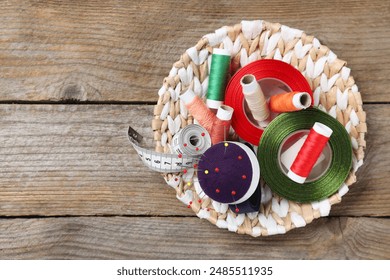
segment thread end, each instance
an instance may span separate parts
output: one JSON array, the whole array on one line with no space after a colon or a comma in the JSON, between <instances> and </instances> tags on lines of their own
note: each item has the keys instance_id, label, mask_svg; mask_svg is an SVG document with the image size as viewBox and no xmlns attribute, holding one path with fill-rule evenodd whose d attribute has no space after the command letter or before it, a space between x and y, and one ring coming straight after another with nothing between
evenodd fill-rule
<instances>
[{"instance_id":1,"label":"thread end","mask_svg":"<svg viewBox=\"0 0 390 280\"><path fill-rule=\"evenodd\" d=\"M313 130L315 131L319 134L324 136L328 138L332 135L333 131L330 127L326 126L326 125L319 122L315 122L313 126Z\"/></svg>"},{"instance_id":2,"label":"thread end","mask_svg":"<svg viewBox=\"0 0 390 280\"><path fill-rule=\"evenodd\" d=\"M232 107L225 105L221 105L218 109L218 110L216 115L218 119L222 120L227 121L231 120L234 110Z\"/></svg>"},{"instance_id":3,"label":"thread end","mask_svg":"<svg viewBox=\"0 0 390 280\"><path fill-rule=\"evenodd\" d=\"M260 87L254 75L250 74L243 76L240 81L241 87L242 85L243 94L251 94L260 90L261 91Z\"/></svg>"},{"instance_id":4,"label":"thread end","mask_svg":"<svg viewBox=\"0 0 390 280\"><path fill-rule=\"evenodd\" d=\"M305 182L306 178L307 177L303 177L298 175L291 170L289 170L287 174L288 177L292 180L297 183L302 184Z\"/></svg>"},{"instance_id":5,"label":"thread end","mask_svg":"<svg viewBox=\"0 0 390 280\"><path fill-rule=\"evenodd\" d=\"M213 109L218 109L222 104L223 106L223 101L214 100L210 99L207 99L206 101L207 107Z\"/></svg>"},{"instance_id":6,"label":"thread end","mask_svg":"<svg viewBox=\"0 0 390 280\"><path fill-rule=\"evenodd\" d=\"M218 48L214 48L213 50L213 54L220 55L229 56L229 57L231 56L230 52L226 49Z\"/></svg>"},{"instance_id":7,"label":"thread end","mask_svg":"<svg viewBox=\"0 0 390 280\"><path fill-rule=\"evenodd\" d=\"M294 106L298 109L304 109L308 108L311 104L312 103L312 99L310 95L306 92L297 92L293 97L292 101Z\"/></svg>"}]
</instances>

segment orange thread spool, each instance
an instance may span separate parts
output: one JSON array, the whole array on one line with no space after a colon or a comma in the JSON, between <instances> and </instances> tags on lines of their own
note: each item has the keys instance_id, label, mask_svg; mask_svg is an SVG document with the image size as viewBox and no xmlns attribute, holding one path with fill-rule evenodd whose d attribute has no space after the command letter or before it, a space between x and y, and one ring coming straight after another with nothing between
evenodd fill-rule
<instances>
[{"instance_id":1,"label":"orange thread spool","mask_svg":"<svg viewBox=\"0 0 390 280\"><path fill-rule=\"evenodd\" d=\"M298 92L294 91L292 92L284 93L275 95L270 97L269 102L269 109L275 113L279 113L297 111L308 108L312 104L311 96L306 92Z\"/></svg>"}]
</instances>

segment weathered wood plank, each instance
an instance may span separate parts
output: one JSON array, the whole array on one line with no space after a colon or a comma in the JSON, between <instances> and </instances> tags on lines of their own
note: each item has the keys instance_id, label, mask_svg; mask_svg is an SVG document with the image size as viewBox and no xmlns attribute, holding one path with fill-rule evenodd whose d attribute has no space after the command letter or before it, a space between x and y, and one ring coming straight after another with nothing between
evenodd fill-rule
<instances>
[{"instance_id":1,"label":"weathered wood plank","mask_svg":"<svg viewBox=\"0 0 390 280\"><path fill-rule=\"evenodd\" d=\"M70 217L66 218L22 219L12 219L0 220L0 259L7 259L390 259L390 238L388 231L390 224L390 219L374 218L324 218L316 221L304 228L294 230L284 235L256 238L240 235L223 230L196 218L182 218L111 217Z\"/></svg>"},{"instance_id":2,"label":"weathered wood plank","mask_svg":"<svg viewBox=\"0 0 390 280\"><path fill-rule=\"evenodd\" d=\"M369 216L373 214L377 216L389 216L390 212L390 206L388 200L390 196L389 187L389 181L388 174L390 174L390 153L389 140L390 142L389 130L390 114L389 105L366 105L365 108L367 115L368 132L366 136L367 146L365 152L366 156L364 160L364 165L357 171L357 182L350 187L350 191L343 199L342 203L334 206L332 209L332 215L367 215ZM359 214L362 209L365 214ZM370 195L373 193L384 195Z\"/></svg>"},{"instance_id":3,"label":"weathered wood plank","mask_svg":"<svg viewBox=\"0 0 390 280\"><path fill-rule=\"evenodd\" d=\"M347 61L365 100L371 102L390 101L390 94L387 89L390 75L390 38L386 35L390 22L390 3L382 0L316 1L306 2L277 0L266 3L251 1L215 1L205 4L195 1L166 1L161 5L156 5L154 1L78 1L26 1L15 0L0 2L0 75L1 101L56 101L72 99L86 101L156 101L156 93L172 65L186 49L194 45L204 35L224 25L232 25L244 19L263 19L301 29L318 38L341 58Z\"/></svg>"},{"instance_id":4,"label":"weathered wood plank","mask_svg":"<svg viewBox=\"0 0 390 280\"><path fill-rule=\"evenodd\" d=\"M128 125L132 126L142 134L149 137L148 144L152 146L151 135L152 106L102 105L6 105L2 104L0 108L0 216L28 216L32 215L47 216L78 215L176 215L194 216L193 212L176 199L174 190L167 186L161 176L144 167L129 143L126 134ZM367 155L364 166L357 173L358 182L353 185L341 204L336 205L332 211L332 215L377 216L390 216L390 206L388 202L390 195L388 175L390 171L389 152L389 132L390 112L387 105L366 105L369 127Z\"/></svg>"}]
</instances>

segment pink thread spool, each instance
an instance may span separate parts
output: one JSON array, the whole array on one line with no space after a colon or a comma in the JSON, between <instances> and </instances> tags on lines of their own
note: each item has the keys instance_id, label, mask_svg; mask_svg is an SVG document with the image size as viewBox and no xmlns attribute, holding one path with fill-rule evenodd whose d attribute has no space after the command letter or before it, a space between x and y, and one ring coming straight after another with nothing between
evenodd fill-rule
<instances>
[{"instance_id":1,"label":"pink thread spool","mask_svg":"<svg viewBox=\"0 0 390 280\"><path fill-rule=\"evenodd\" d=\"M190 89L183 93L180 97L189 111L198 122L203 127L209 132L211 138L212 144L215 144L222 141L226 140L230 128L233 111L232 107L226 105L222 105L218 108L217 115L214 114L199 97Z\"/></svg>"},{"instance_id":2,"label":"pink thread spool","mask_svg":"<svg viewBox=\"0 0 390 280\"><path fill-rule=\"evenodd\" d=\"M218 109L216 116L217 117L214 121L211 135L212 144L215 144L226 140L228 135L231 123L231 119L234 111L232 107L225 105L221 105Z\"/></svg>"},{"instance_id":3,"label":"pink thread spool","mask_svg":"<svg viewBox=\"0 0 390 280\"><path fill-rule=\"evenodd\" d=\"M287 174L290 179L298 183L303 184L320 156L330 137L333 132L332 129L322 123L316 122L313 126L308 135L291 166Z\"/></svg>"},{"instance_id":4,"label":"pink thread spool","mask_svg":"<svg viewBox=\"0 0 390 280\"><path fill-rule=\"evenodd\" d=\"M212 131L213 125L216 119L216 118L215 114L211 111L201 99L201 98L194 93L190 88L186 92L181 95L180 96L181 101L182 100L189 111L198 122L203 127L209 132L210 136L212 135Z\"/></svg>"}]
</instances>

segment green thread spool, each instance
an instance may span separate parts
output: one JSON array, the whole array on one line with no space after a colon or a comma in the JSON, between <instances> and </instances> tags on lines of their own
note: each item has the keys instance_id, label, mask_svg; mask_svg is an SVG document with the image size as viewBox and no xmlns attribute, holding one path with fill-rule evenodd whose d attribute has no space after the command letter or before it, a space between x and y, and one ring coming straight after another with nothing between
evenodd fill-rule
<instances>
[{"instance_id":1,"label":"green thread spool","mask_svg":"<svg viewBox=\"0 0 390 280\"><path fill-rule=\"evenodd\" d=\"M206 104L209 108L214 109L218 109L220 105L222 105L224 100L225 90L227 82L227 76L230 66L230 59L231 57L229 51L224 49L214 48L213 51L211 62L208 87Z\"/></svg>"},{"instance_id":2,"label":"green thread spool","mask_svg":"<svg viewBox=\"0 0 390 280\"><path fill-rule=\"evenodd\" d=\"M289 200L305 203L322 200L336 192L346 179L350 171L352 163L352 147L349 135L343 126L335 119L329 115L317 109L310 108L300 111L281 114L277 117L268 125L263 134L260 141L258 151L258 158L262 172L262 176L269 187L277 194ZM310 129L315 122L320 122L330 127L334 131L328 142L331 150L331 160L327 168L321 176L303 184L297 183L288 178L286 174L282 169L280 161L280 155L281 147L287 138L297 132Z\"/></svg>"}]
</instances>

